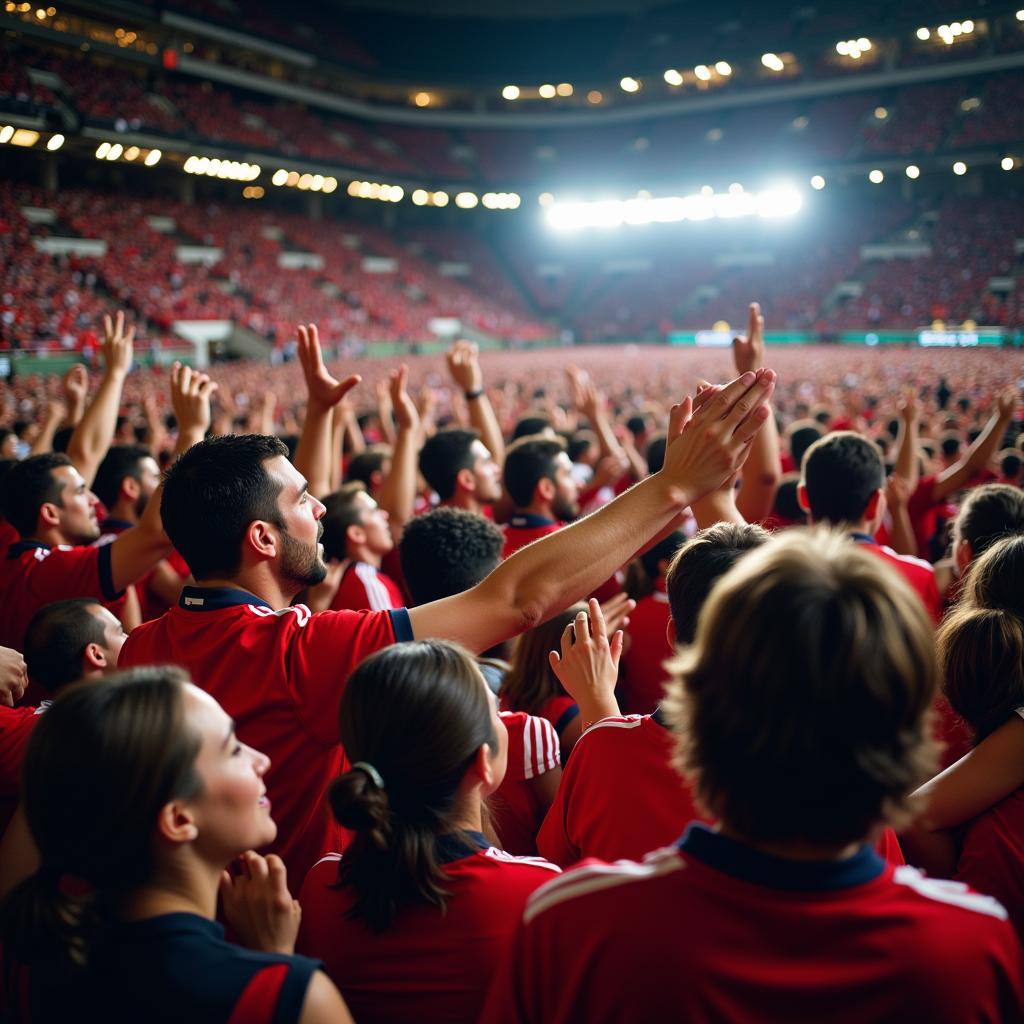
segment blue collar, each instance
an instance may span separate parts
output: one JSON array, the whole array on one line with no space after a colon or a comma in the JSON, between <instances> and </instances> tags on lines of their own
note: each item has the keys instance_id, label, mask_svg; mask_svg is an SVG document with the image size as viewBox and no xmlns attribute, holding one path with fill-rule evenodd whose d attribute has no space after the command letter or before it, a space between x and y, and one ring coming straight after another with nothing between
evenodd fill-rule
<instances>
[{"instance_id":1,"label":"blue collar","mask_svg":"<svg viewBox=\"0 0 1024 1024\"><path fill-rule=\"evenodd\" d=\"M268 602L245 590L225 587L208 587L186 586L182 590L177 607L191 611L210 611L240 605L253 605L270 609L273 608Z\"/></svg>"},{"instance_id":2,"label":"blue collar","mask_svg":"<svg viewBox=\"0 0 1024 1024\"><path fill-rule=\"evenodd\" d=\"M135 524L125 520L112 517L107 517L100 525L101 532L114 532L112 531L122 532L133 527Z\"/></svg>"},{"instance_id":3,"label":"blue collar","mask_svg":"<svg viewBox=\"0 0 1024 1024\"><path fill-rule=\"evenodd\" d=\"M50 550L51 546L43 542L35 540L21 540L16 542L8 547L6 557L9 559L14 559L19 557L26 552L38 549L46 550Z\"/></svg>"},{"instance_id":4,"label":"blue collar","mask_svg":"<svg viewBox=\"0 0 1024 1024\"><path fill-rule=\"evenodd\" d=\"M841 861L796 861L773 856L716 832L697 822L689 825L678 845L681 850L710 867L753 884L788 891L825 891L845 889L868 883L881 875L885 869L885 863L869 845L865 845L853 856Z\"/></svg>"},{"instance_id":5,"label":"blue collar","mask_svg":"<svg viewBox=\"0 0 1024 1024\"><path fill-rule=\"evenodd\" d=\"M517 513L509 518L509 526L519 529L528 529L548 526L557 525L557 520L536 514L532 513Z\"/></svg>"},{"instance_id":6,"label":"blue collar","mask_svg":"<svg viewBox=\"0 0 1024 1024\"><path fill-rule=\"evenodd\" d=\"M482 833L474 831L464 831L438 836L435 842L435 850L438 863L444 864L465 858L481 850L488 849L491 845Z\"/></svg>"},{"instance_id":7,"label":"blue collar","mask_svg":"<svg viewBox=\"0 0 1024 1024\"><path fill-rule=\"evenodd\" d=\"M877 545L876 538L868 534L858 532L854 532L849 535L856 543L863 544Z\"/></svg>"}]
</instances>

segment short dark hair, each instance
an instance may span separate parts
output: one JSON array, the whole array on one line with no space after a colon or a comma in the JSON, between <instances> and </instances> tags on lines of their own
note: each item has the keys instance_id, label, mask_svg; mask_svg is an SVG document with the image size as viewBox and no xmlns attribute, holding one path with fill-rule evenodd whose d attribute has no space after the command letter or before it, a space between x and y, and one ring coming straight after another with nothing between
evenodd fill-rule
<instances>
[{"instance_id":1,"label":"short dark hair","mask_svg":"<svg viewBox=\"0 0 1024 1024\"><path fill-rule=\"evenodd\" d=\"M563 440L531 435L520 438L507 449L503 473L504 484L515 506L522 509L532 502L536 486L543 479L554 480L557 456L566 450Z\"/></svg>"},{"instance_id":2,"label":"short dark hair","mask_svg":"<svg viewBox=\"0 0 1024 1024\"><path fill-rule=\"evenodd\" d=\"M141 464L144 459L153 457L147 448L136 445L112 445L98 468L92 490L109 511L119 499L123 479L129 478L141 483L142 473Z\"/></svg>"},{"instance_id":3,"label":"short dark hair","mask_svg":"<svg viewBox=\"0 0 1024 1024\"><path fill-rule=\"evenodd\" d=\"M457 474L464 469L471 469L474 461L471 445L480 438L477 431L458 428L440 430L427 440L419 453L419 469L428 484L442 500L447 500L455 494Z\"/></svg>"},{"instance_id":4,"label":"short dark hair","mask_svg":"<svg viewBox=\"0 0 1024 1024\"><path fill-rule=\"evenodd\" d=\"M374 473L381 472L385 462L393 457L393 453L389 445L383 444L375 444L369 446L362 452L354 456L349 461L346 474L350 480L357 480L362 481L368 490L372 485L372 477Z\"/></svg>"},{"instance_id":5,"label":"short dark hair","mask_svg":"<svg viewBox=\"0 0 1024 1024\"><path fill-rule=\"evenodd\" d=\"M822 437L824 432L816 421L810 420L804 420L795 422L791 427L789 440L790 452L795 466L799 468L802 463L803 457L808 448Z\"/></svg>"},{"instance_id":6,"label":"short dark hair","mask_svg":"<svg viewBox=\"0 0 1024 1024\"><path fill-rule=\"evenodd\" d=\"M687 540L686 534L679 529L671 533L638 557L648 578L653 581L660 575L659 566L662 561L670 562L678 550Z\"/></svg>"},{"instance_id":7,"label":"short dark hair","mask_svg":"<svg viewBox=\"0 0 1024 1024\"><path fill-rule=\"evenodd\" d=\"M403 577L414 605L419 605L460 593L474 586L487 576L500 562L504 535L496 525L482 516L462 509L442 507L413 518L406 524L399 548Z\"/></svg>"},{"instance_id":8,"label":"short dark hair","mask_svg":"<svg viewBox=\"0 0 1024 1024\"><path fill-rule=\"evenodd\" d=\"M66 452L72 436L74 432L74 427L67 425L61 427L55 432L52 443L53 452L62 453Z\"/></svg>"},{"instance_id":9,"label":"short dark hair","mask_svg":"<svg viewBox=\"0 0 1024 1024\"><path fill-rule=\"evenodd\" d=\"M577 463L596 442L596 437L592 431L588 430L578 430L569 437L566 450L571 462Z\"/></svg>"},{"instance_id":10,"label":"short dark hair","mask_svg":"<svg viewBox=\"0 0 1024 1024\"><path fill-rule=\"evenodd\" d=\"M354 480L346 483L337 491L323 498L326 511L321 521L323 531L321 539L324 549L324 557L329 560L342 561L347 557L347 530L350 525L360 525L364 510L355 504L357 494L366 493L367 485L361 480Z\"/></svg>"},{"instance_id":11,"label":"short dark hair","mask_svg":"<svg viewBox=\"0 0 1024 1024\"><path fill-rule=\"evenodd\" d=\"M645 455L649 473L654 473L659 471L663 468L667 446L667 434L661 433L652 438L647 447Z\"/></svg>"},{"instance_id":12,"label":"short dark hair","mask_svg":"<svg viewBox=\"0 0 1024 1024\"><path fill-rule=\"evenodd\" d=\"M545 417L537 415L530 415L522 418L516 423L513 430L512 439L514 441L524 437L540 434L544 431L553 428L550 420Z\"/></svg>"},{"instance_id":13,"label":"short dark hair","mask_svg":"<svg viewBox=\"0 0 1024 1024\"><path fill-rule=\"evenodd\" d=\"M800 478L798 473L783 474L773 499L772 514L792 522L801 523L806 523L806 514L799 504L798 493Z\"/></svg>"},{"instance_id":14,"label":"short dark hair","mask_svg":"<svg viewBox=\"0 0 1024 1024\"><path fill-rule=\"evenodd\" d=\"M940 450L945 457L950 458L958 454L961 448L962 443L958 434L952 433L946 433L940 439Z\"/></svg>"},{"instance_id":15,"label":"short dark hair","mask_svg":"<svg viewBox=\"0 0 1024 1024\"><path fill-rule=\"evenodd\" d=\"M35 533L42 504L51 503L63 507L61 497L62 486L53 475L53 471L61 467L72 465L71 459L61 453L45 453L29 457L12 468L3 480L3 515L23 538Z\"/></svg>"},{"instance_id":16,"label":"short dark hair","mask_svg":"<svg viewBox=\"0 0 1024 1024\"><path fill-rule=\"evenodd\" d=\"M970 543L973 557L977 557L1002 538L1011 535L1024 533L1024 492L1014 486L1002 484L987 484L969 491L957 517L956 524L960 536Z\"/></svg>"},{"instance_id":17,"label":"short dark hair","mask_svg":"<svg viewBox=\"0 0 1024 1024\"><path fill-rule=\"evenodd\" d=\"M55 602L40 609L31 620L25 633L24 654L29 676L52 693L82 677L82 654L90 643L104 644L104 625L93 611L100 603L96 598L82 597Z\"/></svg>"},{"instance_id":18,"label":"short dark hair","mask_svg":"<svg viewBox=\"0 0 1024 1024\"><path fill-rule=\"evenodd\" d=\"M702 530L679 548L667 569L666 584L670 610L678 643L687 644L693 642L700 613L715 583L747 552L760 546L770 539L770 534L761 527L753 524L740 525L722 522Z\"/></svg>"},{"instance_id":19,"label":"short dark hair","mask_svg":"<svg viewBox=\"0 0 1024 1024\"><path fill-rule=\"evenodd\" d=\"M277 438L270 435L247 434L209 437L190 448L173 463L166 475L161 506L161 514L165 530L172 543L185 560L196 580L233 575L240 568L242 542L249 524L256 520L264 520L284 527L278 503L280 488L269 476L265 463L271 458L287 456L287 447Z\"/></svg>"},{"instance_id":20,"label":"short dark hair","mask_svg":"<svg viewBox=\"0 0 1024 1024\"><path fill-rule=\"evenodd\" d=\"M1019 454L1010 452L1002 457L1000 464L1001 472L1004 477L1011 478L1017 477L1024 462Z\"/></svg>"},{"instance_id":21,"label":"short dark hair","mask_svg":"<svg viewBox=\"0 0 1024 1024\"><path fill-rule=\"evenodd\" d=\"M872 495L884 486L884 467L877 447L870 441L851 431L832 432L813 444L805 453L802 464L802 476L812 517L816 520L836 524L856 523L860 521Z\"/></svg>"}]
</instances>

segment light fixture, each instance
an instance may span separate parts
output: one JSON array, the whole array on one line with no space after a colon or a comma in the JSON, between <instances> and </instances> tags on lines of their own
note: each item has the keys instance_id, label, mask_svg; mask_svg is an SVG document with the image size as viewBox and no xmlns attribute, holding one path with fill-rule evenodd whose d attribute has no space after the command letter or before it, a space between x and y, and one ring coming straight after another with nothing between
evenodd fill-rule
<instances>
[{"instance_id":1,"label":"light fixture","mask_svg":"<svg viewBox=\"0 0 1024 1024\"><path fill-rule=\"evenodd\" d=\"M918 29L916 34L918 39L922 41L926 41L930 38L931 34L930 30L926 27L922 27Z\"/></svg>"},{"instance_id":2,"label":"light fixture","mask_svg":"<svg viewBox=\"0 0 1024 1024\"><path fill-rule=\"evenodd\" d=\"M511 101L518 99L520 95L520 90L518 86L514 85L506 85L501 92L504 99Z\"/></svg>"},{"instance_id":3,"label":"light fixture","mask_svg":"<svg viewBox=\"0 0 1024 1024\"><path fill-rule=\"evenodd\" d=\"M145 166L151 167L159 163L162 157L162 151L158 149L154 149L149 151L144 160Z\"/></svg>"},{"instance_id":4,"label":"light fixture","mask_svg":"<svg viewBox=\"0 0 1024 1024\"><path fill-rule=\"evenodd\" d=\"M965 175L968 169L966 162L961 161L957 161L953 164L952 169L954 174L960 176Z\"/></svg>"},{"instance_id":5,"label":"light fixture","mask_svg":"<svg viewBox=\"0 0 1024 1024\"><path fill-rule=\"evenodd\" d=\"M908 165L905 170L905 173L908 178L916 180L920 175L920 170L918 166L914 165Z\"/></svg>"},{"instance_id":6,"label":"light fixture","mask_svg":"<svg viewBox=\"0 0 1024 1024\"><path fill-rule=\"evenodd\" d=\"M1008 171L1014 169L1015 163L1014 157L1006 156L1000 162L1001 169Z\"/></svg>"},{"instance_id":7,"label":"light fixture","mask_svg":"<svg viewBox=\"0 0 1024 1024\"><path fill-rule=\"evenodd\" d=\"M727 61L718 61L715 65L715 69L721 76L726 77L730 76L732 73L732 67Z\"/></svg>"},{"instance_id":8,"label":"light fixture","mask_svg":"<svg viewBox=\"0 0 1024 1024\"><path fill-rule=\"evenodd\" d=\"M471 192L459 192L455 198L455 204L462 209L471 209L477 206L479 201L477 196Z\"/></svg>"},{"instance_id":9,"label":"light fixture","mask_svg":"<svg viewBox=\"0 0 1024 1024\"><path fill-rule=\"evenodd\" d=\"M820 175L815 175L811 177L810 182L811 187L816 190L821 190L825 188L826 182L824 177Z\"/></svg>"},{"instance_id":10,"label":"light fixture","mask_svg":"<svg viewBox=\"0 0 1024 1024\"><path fill-rule=\"evenodd\" d=\"M883 106L877 106L874 111L874 117L879 120L885 120L888 116L888 110Z\"/></svg>"},{"instance_id":11,"label":"light fixture","mask_svg":"<svg viewBox=\"0 0 1024 1024\"><path fill-rule=\"evenodd\" d=\"M598 90L590 90L587 95L588 102L594 105L600 104L603 100L603 94Z\"/></svg>"},{"instance_id":12,"label":"light fixture","mask_svg":"<svg viewBox=\"0 0 1024 1024\"><path fill-rule=\"evenodd\" d=\"M554 197L552 193L548 192L543 192L538 197L538 202L541 207L548 207L552 205L554 201Z\"/></svg>"},{"instance_id":13,"label":"light fixture","mask_svg":"<svg viewBox=\"0 0 1024 1024\"><path fill-rule=\"evenodd\" d=\"M884 173L879 169L873 169L868 173L869 181L875 184L880 184L884 179Z\"/></svg>"},{"instance_id":14,"label":"light fixture","mask_svg":"<svg viewBox=\"0 0 1024 1024\"><path fill-rule=\"evenodd\" d=\"M620 86L622 90L628 93L636 93L640 88L640 82L636 79L627 75L620 80Z\"/></svg>"},{"instance_id":15,"label":"light fixture","mask_svg":"<svg viewBox=\"0 0 1024 1024\"><path fill-rule=\"evenodd\" d=\"M702 81L708 81L712 77L710 69L705 65L697 65L694 69L694 73L697 78Z\"/></svg>"},{"instance_id":16,"label":"light fixture","mask_svg":"<svg viewBox=\"0 0 1024 1024\"><path fill-rule=\"evenodd\" d=\"M52 136L47 143L47 149L52 152L60 149L63 145L65 141L65 136L59 133Z\"/></svg>"},{"instance_id":17,"label":"light fixture","mask_svg":"<svg viewBox=\"0 0 1024 1024\"><path fill-rule=\"evenodd\" d=\"M663 75L665 82L672 86L681 86L684 80L682 75L677 69L667 69Z\"/></svg>"},{"instance_id":18,"label":"light fixture","mask_svg":"<svg viewBox=\"0 0 1024 1024\"><path fill-rule=\"evenodd\" d=\"M781 58L776 53L765 53L761 58L761 62L764 67L772 71L778 72L784 70L785 65Z\"/></svg>"},{"instance_id":19,"label":"light fixture","mask_svg":"<svg viewBox=\"0 0 1024 1024\"><path fill-rule=\"evenodd\" d=\"M432 101L430 93L424 91L420 91L414 94L413 101L417 107L426 107L430 105Z\"/></svg>"},{"instance_id":20,"label":"light fixture","mask_svg":"<svg viewBox=\"0 0 1024 1024\"><path fill-rule=\"evenodd\" d=\"M539 87L538 92L541 98L548 99L554 98L557 92L556 87L552 84L543 84Z\"/></svg>"},{"instance_id":21,"label":"light fixture","mask_svg":"<svg viewBox=\"0 0 1024 1024\"><path fill-rule=\"evenodd\" d=\"M571 83L564 82L557 85L556 90L558 96L563 97L567 97L573 95L574 89Z\"/></svg>"}]
</instances>

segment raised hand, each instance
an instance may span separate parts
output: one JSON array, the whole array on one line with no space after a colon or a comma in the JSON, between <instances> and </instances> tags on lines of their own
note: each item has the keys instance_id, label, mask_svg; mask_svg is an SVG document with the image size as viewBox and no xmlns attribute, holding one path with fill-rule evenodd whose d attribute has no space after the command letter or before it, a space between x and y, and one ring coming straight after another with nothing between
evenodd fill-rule
<instances>
[{"instance_id":1,"label":"raised hand","mask_svg":"<svg viewBox=\"0 0 1024 1024\"><path fill-rule=\"evenodd\" d=\"M210 426L211 420L210 398L219 386L206 374L175 362L170 377L170 387L172 408L178 423L179 439L179 447L185 437L192 443L196 443L203 438Z\"/></svg>"},{"instance_id":2,"label":"raised hand","mask_svg":"<svg viewBox=\"0 0 1024 1024\"><path fill-rule=\"evenodd\" d=\"M585 726L601 718L618 715L619 711L614 694L624 639L623 631L617 630L609 640L607 626L599 603L594 599L589 600L589 612L580 612L566 628L561 638L561 652L549 651L549 665L566 691L578 704Z\"/></svg>"},{"instance_id":3,"label":"raised hand","mask_svg":"<svg viewBox=\"0 0 1024 1024\"><path fill-rule=\"evenodd\" d=\"M908 425L918 421L920 414L920 405L916 393L913 388L907 388L898 404L899 414L904 423Z\"/></svg>"},{"instance_id":4,"label":"raised hand","mask_svg":"<svg viewBox=\"0 0 1024 1024\"><path fill-rule=\"evenodd\" d=\"M606 628L606 633L613 633L617 630L628 625L630 613L636 608L636 602L628 597L625 593L620 593L609 599L599 606Z\"/></svg>"},{"instance_id":5,"label":"raised hand","mask_svg":"<svg viewBox=\"0 0 1024 1024\"><path fill-rule=\"evenodd\" d=\"M900 474L894 473L888 477L885 487L885 495L888 506L894 510L907 507L911 496L911 491L908 483Z\"/></svg>"},{"instance_id":6,"label":"raised hand","mask_svg":"<svg viewBox=\"0 0 1024 1024\"><path fill-rule=\"evenodd\" d=\"M86 367L81 364L74 364L64 375L62 379L64 391L69 408L77 408L80 414L85 405L88 389L88 373Z\"/></svg>"},{"instance_id":7,"label":"raised hand","mask_svg":"<svg viewBox=\"0 0 1024 1024\"><path fill-rule=\"evenodd\" d=\"M288 954L293 952L301 918L301 907L288 890L286 868L280 858L272 854L265 858L251 850L239 856L240 874L233 876L225 870L221 875L220 891L225 917L247 947L255 950Z\"/></svg>"},{"instance_id":8,"label":"raised hand","mask_svg":"<svg viewBox=\"0 0 1024 1024\"><path fill-rule=\"evenodd\" d=\"M449 372L453 380L464 393L473 393L483 389L483 378L479 358L479 350L477 344L464 340L459 340L453 344L446 354L446 359Z\"/></svg>"},{"instance_id":9,"label":"raised hand","mask_svg":"<svg viewBox=\"0 0 1024 1024\"><path fill-rule=\"evenodd\" d=\"M1007 388L997 396L997 409L1000 417L1008 420L1012 418L1016 409L1018 398L1018 394L1016 388Z\"/></svg>"},{"instance_id":10,"label":"raised hand","mask_svg":"<svg viewBox=\"0 0 1024 1024\"><path fill-rule=\"evenodd\" d=\"M26 664L23 655L19 652L10 648L0 647L0 704L11 707L22 697L28 684Z\"/></svg>"},{"instance_id":11,"label":"raised hand","mask_svg":"<svg viewBox=\"0 0 1024 1024\"><path fill-rule=\"evenodd\" d=\"M135 335L135 326L131 327L126 331L124 327L124 311L118 311L112 321L109 315L103 316L104 336L100 344L100 352L107 373L126 375L131 368L133 353L133 343Z\"/></svg>"},{"instance_id":12,"label":"raised hand","mask_svg":"<svg viewBox=\"0 0 1024 1024\"><path fill-rule=\"evenodd\" d=\"M411 398L407 390L408 368L407 364L402 364L399 368L390 372L389 377L389 393L397 424L401 430L415 430L419 428L420 422L419 412L416 405Z\"/></svg>"},{"instance_id":13,"label":"raised hand","mask_svg":"<svg viewBox=\"0 0 1024 1024\"><path fill-rule=\"evenodd\" d=\"M765 348L764 337L764 322L759 303L751 302L748 311L748 334L734 337L732 345L734 363L738 373L752 371L763 365Z\"/></svg>"},{"instance_id":14,"label":"raised hand","mask_svg":"<svg viewBox=\"0 0 1024 1024\"><path fill-rule=\"evenodd\" d=\"M317 406L323 410L331 409L354 387L361 381L361 376L351 374L340 382L331 375L324 364L317 326L313 324L298 326L298 357L306 383L309 404Z\"/></svg>"}]
</instances>

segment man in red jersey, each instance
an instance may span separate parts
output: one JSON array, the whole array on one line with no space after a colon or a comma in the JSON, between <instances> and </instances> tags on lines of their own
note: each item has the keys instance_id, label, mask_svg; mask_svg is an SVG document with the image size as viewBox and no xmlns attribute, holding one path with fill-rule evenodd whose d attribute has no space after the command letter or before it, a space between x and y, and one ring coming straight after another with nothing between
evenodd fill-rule
<instances>
[{"instance_id":1,"label":"man in red jersey","mask_svg":"<svg viewBox=\"0 0 1024 1024\"><path fill-rule=\"evenodd\" d=\"M763 423L774 384L773 371L744 374L690 418L690 400L673 409L664 469L590 517L505 563L469 592L407 610L311 613L305 606L289 606L299 590L322 581L326 573L318 542L324 505L307 492L306 480L287 459L278 439L264 436L210 438L179 459L166 476L163 515L168 534L201 585L184 591L179 606L135 631L122 650L121 666L170 662L183 665L237 720L240 737L272 757L267 783L279 825L277 848L295 878L343 841L321 801L324 786L343 766L335 728L335 712L347 675L368 654L397 640L432 637L456 640L478 653L541 622L605 579L643 543L665 528L685 504L720 484ZM302 445L311 466L325 460L333 407L359 379L334 380L323 364L316 328L300 328L298 350L309 393Z\"/></svg>"},{"instance_id":2,"label":"man in red jersey","mask_svg":"<svg viewBox=\"0 0 1024 1024\"><path fill-rule=\"evenodd\" d=\"M833 525L848 531L854 540L897 569L917 593L935 623L941 618L942 605L933 569L929 563L912 556L898 554L890 548L879 545L873 537L886 511L884 467L877 446L855 432L843 431L828 434L812 445L805 453L802 465L802 478L798 493L801 506L809 515L812 522Z\"/></svg>"},{"instance_id":3,"label":"man in red jersey","mask_svg":"<svg viewBox=\"0 0 1024 1024\"><path fill-rule=\"evenodd\" d=\"M419 454L419 469L427 483L439 497L441 506L459 508L490 517L493 504L501 498L501 471L500 466L475 430L454 428L439 431L426 440Z\"/></svg>"},{"instance_id":4,"label":"man in red jersey","mask_svg":"<svg viewBox=\"0 0 1024 1024\"><path fill-rule=\"evenodd\" d=\"M925 722L938 677L930 624L917 598L892 567L836 534L790 531L745 556L717 585L700 617L696 642L677 659L667 710L677 741L675 764L690 777L700 804L719 824L713 829L694 823L676 845L650 853L642 862L587 862L532 895L505 967L497 976L483 1018L490 1022L566 1022L827 1020L839 1024L876 1020L926 1020L940 1024L1020 1019L1024 1008L1024 954L1000 904L959 884L928 879L911 867L887 865L869 846L880 827L908 819L908 794L935 762Z\"/></svg>"}]
</instances>

